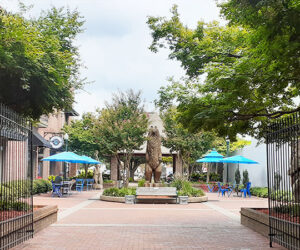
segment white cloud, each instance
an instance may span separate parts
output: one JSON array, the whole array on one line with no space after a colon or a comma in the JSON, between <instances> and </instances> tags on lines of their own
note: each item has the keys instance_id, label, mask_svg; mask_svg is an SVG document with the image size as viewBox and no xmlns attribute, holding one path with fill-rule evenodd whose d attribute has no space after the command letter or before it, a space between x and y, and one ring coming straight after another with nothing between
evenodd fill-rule
<instances>
[{"instance_id":1,"label":"white cloud","mask_svg":"<svg viewBox=\"0 0 300 250\"><path fill-rule=\"evenodd\" d=\"M75 109L81 113L85 111L94 111L95 107L104 105L104 100L109 101L112 93L118 90L125 90L130 88L143 90L143 96L147 102L147 108L153 109L153 101L160 86L167 84L166 79L169 76L174 76L178 78L184 74L178 62L167 60L168 52L163 50L156 54L149 51L148 48L151 42L151 38L150 31L146 24L147 16L170 16L170 10L173 4L177 4L183 22L190 27L195 27L199 20L203 20L207 22L218 19L219 21L219 13L214 0L126 0L45 0L41 1L25 0L24 2L28 4L32 3L35 5L31 12L31 15L36 15L43 9L48 9L51 5L58 6L68 6L71 8L77 8L86 20L85 27L85 32L78 37L77 43L80 47L80 54L87 68L82 70L83 77L87 77L88 81L94 82L84 88L91 94L82 91L76 94L76 100ZM16 12L18 0L2 0L1 6Z\"/></svg>"}]
</instances>

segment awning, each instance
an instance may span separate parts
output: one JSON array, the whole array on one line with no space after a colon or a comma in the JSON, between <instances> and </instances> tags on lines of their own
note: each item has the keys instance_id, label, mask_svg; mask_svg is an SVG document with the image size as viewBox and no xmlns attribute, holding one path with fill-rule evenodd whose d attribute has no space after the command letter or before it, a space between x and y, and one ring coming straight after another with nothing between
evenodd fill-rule
<instances>
[{"instance_id":1,"label":"awning","mask_svg":"<svg viewBox=\"0 0 300 250\"><path fill-rule=\"evenodd\" d=\"M51 148L51 145L49 141L48 141L37 132L38 131L33 130L32 135L32 145L35 146L40 147L44 147Z\"/></svg>"}]
</instances>

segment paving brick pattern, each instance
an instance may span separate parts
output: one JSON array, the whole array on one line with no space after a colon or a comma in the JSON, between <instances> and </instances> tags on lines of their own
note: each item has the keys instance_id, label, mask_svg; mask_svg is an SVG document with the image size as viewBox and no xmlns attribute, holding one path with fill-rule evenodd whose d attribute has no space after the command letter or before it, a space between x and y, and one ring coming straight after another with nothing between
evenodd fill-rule
<instances>
[{"instance_id":1,"label":"paving brick pattern","mask_svg":"<svg viewBox=\"0 0 300 250\"><path fill-rule=\"evenodd\" d=\"M34 238L18 246L14 249L55 249L59 250L76 249L201 249L269 249L269 243L268 239L241 225L239 211L241 207L267 207L267 200L253 197L247 199L236 197L219 197L215 194L208 194L210 200L206 203L182 205L168 204L139 204L131 205L99 201L97 191L89 191L75 194L66 198L52 198L47 195L34 197L34 204L57 204L59 208L59 221L38 233ZM273 249L284 249L276 245Z\"/></svg>"}]
</instances>

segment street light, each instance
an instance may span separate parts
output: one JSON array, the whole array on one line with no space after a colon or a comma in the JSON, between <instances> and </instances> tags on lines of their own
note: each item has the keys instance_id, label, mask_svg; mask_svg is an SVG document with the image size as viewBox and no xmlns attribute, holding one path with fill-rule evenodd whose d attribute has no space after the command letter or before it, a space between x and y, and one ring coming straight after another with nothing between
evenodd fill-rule
<instances>
[{"instance_id":1,"label":"street light","mask_svg":"<svg viewBox=\"0 0 300 250\"><path fill-rule=\"evenodd\" d=\"M226 140L226 147L227 145L226 152L226 156L228 157L229 156L230 142L229 137L227 137ZM226 165L227 173L226 177L226 181L228 184L228 178L229 180L228 176L229 174L228 167L228 162Z\"/></svg>"},{"instance_id":2,"label":"street light","mask_svg":"<svg viewBox=\"0 0 300 250\"><path fill-rule=\"evenodd\" d=\"M65 151L69 150L68 149L68 144L69 136L67 133L63 135L65 136L63 137L65 142Z\"/></svg>"},{"instance_id":3,"label":"street light","mask_svg":"<svg viewBox=\"0 0 300 250\"><path fill-rule=\"evenodd\" d=\"M68 142L69 136L66 132L66 134L64 134L63 139L64 137L65 145L65 150L67 153L68 149ZM66 161L64 164L64 180L66 180L67 165Z\"/></svg>"}]
</instances>

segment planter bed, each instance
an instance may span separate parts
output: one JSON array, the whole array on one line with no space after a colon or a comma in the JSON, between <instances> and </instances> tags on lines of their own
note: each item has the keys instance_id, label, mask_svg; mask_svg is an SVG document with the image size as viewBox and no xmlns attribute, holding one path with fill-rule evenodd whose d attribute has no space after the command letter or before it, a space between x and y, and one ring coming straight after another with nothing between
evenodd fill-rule
<instances>
[{"instance_id":1,"label":"planter bed","mask_svg":"<svg viewBox=\"0 0 300 250\"><path fill-rule=\"evenodd\" d=\"M125 197L121 197L107 196L101 195L100 198L100 200L105 201L114 202L125 203ZM189 197L188 200L189 203L196 203L205 202L209 199L208 198L207 196L203 196L201 197Z\"/></svg>"},{"instance_id":2,"label":"planter bed","mask_svg":"<svg viewBox=\"0 0 300 250\"><path fill-rule=\"evenodd\" d=\"M261 234L266 237L269 237L269 212L267 208L241 208L241 224L252 229L253 230ZM280 221L281 227L281 231L293 242L298 240L299 242L299 237L297 234L296 230L294 231L290 230L290 223L286 221L284 221L285 219L289 220L292 218L287 218L287 214L278 214L280 215L276 217L278 218L273 217L272 220L276 220ZM279 243L274 237L273 241ZM299 222L299 216L297 219L298 219Z\"/></svg>"},{"instance_id":3,"label":"planter bed","mask_svg":"<svg viewBox=\"0 0 300 250\"><path fill-rule=\"evenodd\" d=\"M196 184L198 183L194 183L193 182L192 187L196 188L200 188L201 189L205 192L209 192L207 185L208 184L202 184L204 183L200 184L202 183ZM213 184L214 186L214 190L212 191L216 192L218 190L217 183L211 183L209 184L211 188Z\"/></svg>"},{"instance_id":4,"label":"planter bed","mask_svg":"<svg viewBox=\"0 0 300 250\"><path fill-rule=\"evenodd\" d=\"M11 244L10 247L14 246L18 244L19 234L23 234L23 239L28 239L31 237L32 233L34 234L45 228L51 224L57 222L57 213L58 209L57 206L33 206L33 213L29 212L11 211L4 211L1 213L6 213L8 220L0 222L2 229L0 233L0 237L2 241L0 248L3 246ZM33 233L32 228L31 224L32 220L33 215ZM19 243L23 242L19 239ZM15 243L10 243L14 241Z\"/></svg>"}]
</instances>

